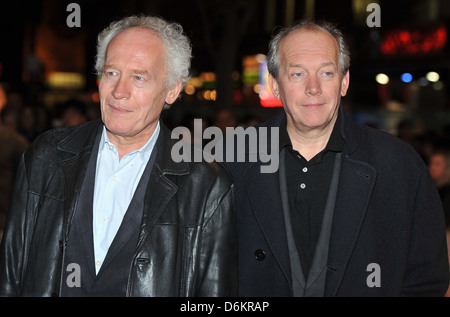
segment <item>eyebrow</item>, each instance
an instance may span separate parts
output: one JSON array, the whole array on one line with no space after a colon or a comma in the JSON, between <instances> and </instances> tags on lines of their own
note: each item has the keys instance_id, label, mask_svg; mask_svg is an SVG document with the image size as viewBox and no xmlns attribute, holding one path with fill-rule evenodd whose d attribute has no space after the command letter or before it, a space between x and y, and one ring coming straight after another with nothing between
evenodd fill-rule
<instances>
[{"instance_id":1,"label":"eyebrow","mask_svg":"<svg viewBox=\"0 0 450 317\"><path fill-rule=\"evenodd\" d=\"M137 69L132 69L131 72L135 74L142 75L150 75L149 71ZM119 68L114 65L110 64L106 65L104 67L105 71L107 69L117 69Z\"/></svg>"},{"instance_id":2,"label":"eyebrow","mask_svg":"<svg viewBox=\"0 0 450 317\"><path fill-rule=\"evenodd\" d=\"M132 73L140 75L150 75L150 73L149 72L145 70L134 69L133 68Z\"/></svg>"},{"instance_id":3,"label":"eyebrow","mask_svg":"<svg viewBox=\"0 0 450 317\"><path fill-rule=\"evenodd\" d=\"M325 67L328 66L338 66L333 62L325 62L327 63L322 63L319 68ZM293 67L299 67L303 68L306 67L301 64L288 64L287 66L292 68Z\"/></svg>"}]
</instances>

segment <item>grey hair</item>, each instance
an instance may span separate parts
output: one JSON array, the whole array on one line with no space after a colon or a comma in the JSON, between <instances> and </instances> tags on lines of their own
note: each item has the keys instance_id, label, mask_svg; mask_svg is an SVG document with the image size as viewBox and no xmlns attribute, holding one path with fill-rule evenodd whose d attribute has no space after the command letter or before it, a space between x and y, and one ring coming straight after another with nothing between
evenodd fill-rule
<instances>
[{"instance_id":1,"label":"grey hair","mask_svg":"<svg viewBox=\"0 0 450 317\"><path fill-rule=\"evenodd\" d=\"M300 29L322 31L330 34L336 41L339 47L339 66L343 77L346 74L350 66L350 52L346 42L342 33L339 29L329 22L314 22L310 20L301 20L293 25L282 29L272 38L269 44L268 61L267 65L269 73L276 79L278 79L279 73L279 69L281 62L280 54L279 50L281 41L288 35L293 32Z\"/></svg>"},{"instance_id":2,"label":"grey hair","mask_svg":"<svg viewBox=\"0 0 450 317\"><path fill-rule=\"evenodd\" d=\"M101 76L105 63L107 48L111 40L120 32L132 27L140 27L149 29L155 31L165 47L166 55L166 65L168 70L168 74L166 80L166 88L173 88L181 79L183 87L190 78L190 71L192 52L191 44L187 36L183 33L183 29L180 24L172 22L168 22L161 18L152 16L130 16L117 21L113 22L98 35L97 42L97 52L95 64L95 69L98 75Z\"/></svg>"}]
</instances>

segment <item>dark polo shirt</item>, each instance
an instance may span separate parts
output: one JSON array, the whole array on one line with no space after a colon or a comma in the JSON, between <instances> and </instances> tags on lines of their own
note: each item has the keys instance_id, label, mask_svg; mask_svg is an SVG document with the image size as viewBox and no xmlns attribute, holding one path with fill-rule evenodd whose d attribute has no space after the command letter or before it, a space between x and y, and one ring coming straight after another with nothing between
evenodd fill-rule
<instances>
[{"instance_id":1,"label":"dark polo shirt","mask_svg":"<svg viewBox=\"0 0 450 317\"><path fill-rule=\"evenodd\" d=\"M321 228L322 221L333 171L336 154L342 151L344 143L340 128L341 115L338 111L338 117L329 140L324 150L319 153L308 161L297 151L292 148L292 144L286 129L286 118L285 116L280 127L280 152L284 149L286 150L285 161L280 164L285 164L286 180L288 190L288 194L290 214L294 239L299 253L304 276L307 277L314 256L315 248Z\"/></svg>"}]
</instances>

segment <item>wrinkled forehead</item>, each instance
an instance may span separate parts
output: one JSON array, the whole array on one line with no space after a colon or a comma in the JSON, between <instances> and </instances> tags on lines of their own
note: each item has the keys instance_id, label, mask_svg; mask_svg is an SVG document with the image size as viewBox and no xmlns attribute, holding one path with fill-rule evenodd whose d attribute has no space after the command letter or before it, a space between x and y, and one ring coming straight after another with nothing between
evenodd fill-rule
<instances>
[{"instance_id":1,"label":"wrinkled forehead","mask_svg":"<svg viewBox=\"0 0 450 317\"><path fill-rule=\"evenodd\" d=\"M163 42L159 38L157 32L151 29L142 27L130 27L117 33L111 40L108 46L108 48L117 42L120 42L121 45L133 44L139 44L143 45L148 42L154 44L152 45L158 44L163 46Z\"/></svg>"},{"instance_id":2,"label":"wrinkled forehead","mask_svg":"<svg viewBox=\"0 0 450 317\"><path fill-rule=\"evenodd\" d=\"M339 47L335 38L327 32L319 29L298 29L285 36L280 43L280 47L279 48L281 61L284 62L293 58L300 58L304 57L317 58L327 58L339 65Z\"/></svg>"}]
</instances>

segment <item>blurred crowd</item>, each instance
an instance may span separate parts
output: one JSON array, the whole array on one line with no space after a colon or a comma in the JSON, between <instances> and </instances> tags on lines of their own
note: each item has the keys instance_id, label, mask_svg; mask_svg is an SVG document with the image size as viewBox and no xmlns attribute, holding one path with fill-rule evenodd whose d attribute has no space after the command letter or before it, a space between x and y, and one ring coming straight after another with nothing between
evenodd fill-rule
<instances>
[{"instance_id":1,"label":"blurred crowd","mask_svg":"<svg viewBox=\"0 0 450 317\"><path fill-rule=\"evenodd\" d=\"M448 232L450 229L450 126L446 126L438 131L431 130L417 133L412 122L406 120L399 123L397 129L397 136L414 147L419 154L420 154L428 168L432 178L437 186L439 194L443 203L446 225Z\"/></svg>"},{"instance_id":2,"label":"blurred crowd","mask_svg":"<svg viewBox=\"0 0 450 317\"><path fill-rule=\"evenodd\" d=\"M14 181L15 172L18 166L22 154L33 140L40 134L49 129L59 127L81 124L87 121L100 117L100 110L98 104L89 104L75 98L56 105L52 111L43 105L31 105L25 102L24 96L17 92L4 90L0 83L0 142L2 146L0 153L0 239L5 220L7 210ZM431 175L437 187L443 203L447 228L450 233L450 126L444 128L439 131L425 131L418 132L413 123L406 120L398 124L396 133L399 138L413 146L421 156L428 167ZM239 116L232 112L230 108L217 109L212 117L193 115L184 115L181 125L191 129L191 137L194 137L194 119L201 119L203 131L208 126L219 127L225 136L226 127L234 127L241 126L245 128L257 124L261 121L258 117L251 115ZM169 117L166 125L173 129Z\"/></svg>"}]
</instances>

